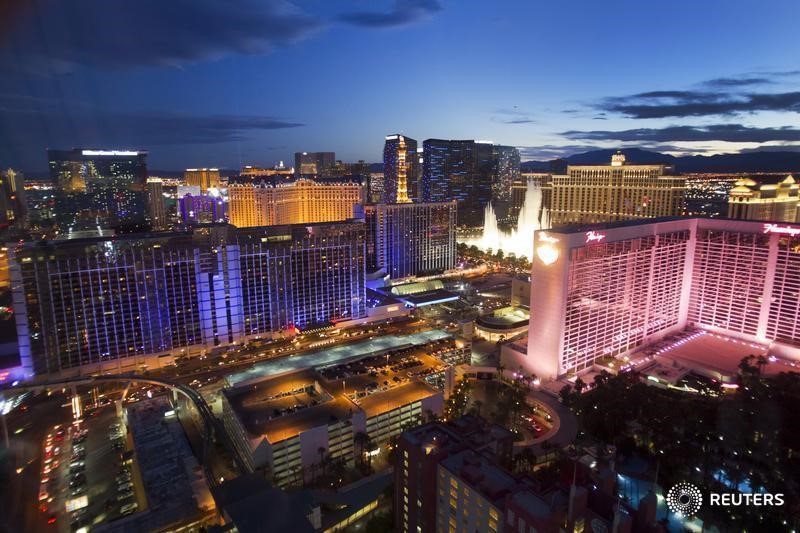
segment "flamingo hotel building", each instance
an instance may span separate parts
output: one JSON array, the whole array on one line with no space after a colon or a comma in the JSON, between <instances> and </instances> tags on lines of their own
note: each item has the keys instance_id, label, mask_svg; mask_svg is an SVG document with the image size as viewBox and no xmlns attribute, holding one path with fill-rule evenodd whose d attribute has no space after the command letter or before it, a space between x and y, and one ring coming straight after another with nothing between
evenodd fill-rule
<instances>
[{"instance_id":1,"label":"flamingo hotel building","mask_svg":"<svg viewBox=\"0 0 800 533\"><path fill-rule=\"evenodd\" d=\"M761 346L772 355L791 360L800 359L800 225L769 222L695 218L668 218L538 231L535 237L536 256L532 265L531 319L527 341L508 346L503 353L504 364L510 368L520 367L548 381L591 368L599 360L626 356L690 327Z\"/></svg>"}]
</instances>

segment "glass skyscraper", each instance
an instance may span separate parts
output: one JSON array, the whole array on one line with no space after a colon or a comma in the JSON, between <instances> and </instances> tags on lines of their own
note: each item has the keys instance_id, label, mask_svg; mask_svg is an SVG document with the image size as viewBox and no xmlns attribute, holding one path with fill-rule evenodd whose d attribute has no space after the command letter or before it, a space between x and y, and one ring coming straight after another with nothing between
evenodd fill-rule
<instances>
[{"instance_id":1,"label":"glass skyscraper","mask_svg":"<svg viewBox=\"0 0 800 533\"><path fill-rule=\"evenodd\" d=\"M421 183L422 201L445 201L456 200L458 204L458 223L473 226L483 225L483 215L485 206L491 201L503 218L507 213L510 205L511 187L514 181L519 175L519 154L515 148L493 145L489 143L470 140L452 140L428 139L423 142L423 170Z\"/></svg>"},{"instance_id":2,"label":"glass skyscraper","mask_svg":"<svg viewBox=\"0 0 800 533\"><path fill-rule=\"evenodd\" d=\"M148 152L140 151L95 150L74 149L69 151L57 150L48 150L50 176L55 188L55 215L59 233L64 236L76 231L113 229L121 232L144 229L147 225L145 191L147 176L146 158Z\"/></svg>"}]
</instances>

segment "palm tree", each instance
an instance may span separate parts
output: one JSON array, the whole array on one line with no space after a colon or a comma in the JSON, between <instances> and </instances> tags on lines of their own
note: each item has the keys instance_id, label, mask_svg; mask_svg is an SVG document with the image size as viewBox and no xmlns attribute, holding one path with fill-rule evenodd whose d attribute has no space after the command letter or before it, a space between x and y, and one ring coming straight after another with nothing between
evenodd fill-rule
<instances>
[{"instance_id":1,"label":"palm tree","mask_svg":"<svg viewBox=\"0 0 800 533\"><path fill-rule=\"evenodd\" d=\"M364 462L364 456L366 452L367 443L368 443L370 439L368 435L364 432L358 431L354 436L354 442L356 446L358 461L359 466L363 466Z\"/></svg>"}]
</instances>

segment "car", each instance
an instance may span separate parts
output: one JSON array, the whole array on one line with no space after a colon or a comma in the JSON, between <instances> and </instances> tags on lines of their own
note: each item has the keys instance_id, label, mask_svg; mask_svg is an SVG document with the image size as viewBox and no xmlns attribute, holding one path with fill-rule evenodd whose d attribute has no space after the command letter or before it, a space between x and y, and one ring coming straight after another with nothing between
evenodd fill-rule
<instances>
[{"instance_id":1,"label":"car","mask_svg":"<svg viewBox=\"0 0 800 533\"><path fill-rule=\"evenodd\" d=\"M57 520L57 516L56 514L52 514L48 516L47 521L48 524L55 524Z\"/></svg>"},{"instance_id":2,"label":"car","mask_svg":"<svg viewBox=\"0 0 800 533\"><path fill-rule=\"evenodd\" d=\"M118 483L122 482L126 482L131 480L131 474L127 472L124 472L117 475L116 479Z\"/></svg>"},{"instance_id":3,"label":"car","mask_svg":"<svg viewBox=\"0 0 800 533\"><path fill-rule=\"evenodd\" d=\"M132 490L133 486L133 482L127 481L118 484L118 492L126 492Z\"/></svg>"},{"instance_id":4,"label":"car","mask_svg":"<svg viewBox=\"0 0 800 533\"><path fill-rule=\"evenodd\" d=\"M120 508L120 513L122 516L126 516L136 511L139 505L135 502L131 502L124 505Z\"/></svg>"},{"instance_id":5,"label":"car","mask_svg":"<svg viewBox=\"0 0 800 533\"><path fill-rule=\"evenodd\" d=\"M133 497L133 492L131 491L127 491L118 494L116 499L120 502L124 501Z\"/></svg>"},{"instance_id":6,"label":"car","mask_svg":"<svg viewBox=\"0 0 800 533\"><path fill-rule=\"evenodd\" d=\"M87 489L85 485L79 485L81 486L77 486L70 489L70 496L78 496L85 493Z\"/></svg>"}]
</instances>

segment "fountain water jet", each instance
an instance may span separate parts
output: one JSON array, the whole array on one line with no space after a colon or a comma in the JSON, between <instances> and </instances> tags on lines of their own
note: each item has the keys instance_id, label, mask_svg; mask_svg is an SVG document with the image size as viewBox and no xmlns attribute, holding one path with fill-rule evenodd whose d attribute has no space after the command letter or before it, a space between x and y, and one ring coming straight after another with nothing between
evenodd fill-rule
<instances>
[{"instance_id":1,"label":"fountain water jet","mask_svg":"<svg viewBox=\"0 0 800 533\"><path fill-rule=\"evenodd\" d=\"M481 238L467 238L461 241L469 246L474 245L485 251L490 249L494 251L501 250L506 254L512 253L519 257L524 256L531 261L533 257L533 247L534 231L541 229L550 229L549 214L546 207L542 207L542 191L540 185L529 182L516 226L509 232L504 231L499 228L496 215L491 203L487 204L484 214L484 228Z\"/></svg>"}]
</instances>

